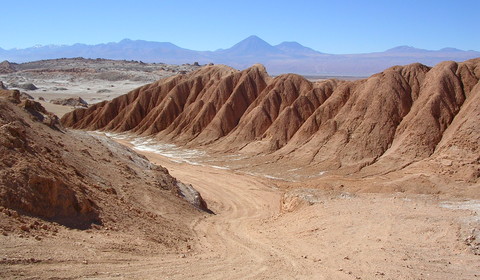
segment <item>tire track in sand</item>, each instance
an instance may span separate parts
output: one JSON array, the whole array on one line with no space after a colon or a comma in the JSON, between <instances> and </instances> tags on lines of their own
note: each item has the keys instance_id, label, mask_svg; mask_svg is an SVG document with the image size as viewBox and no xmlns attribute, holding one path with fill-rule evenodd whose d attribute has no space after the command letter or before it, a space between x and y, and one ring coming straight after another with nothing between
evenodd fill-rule
<instances>
[{"instance_id":1,"label":"tire track in sand","mask_svg":"<svg viewBox=\"0 0 480 280\"><path fill-rule=\"evenodd\" d=\"M203 166L174 163L160 156L153 154L144 153L151 161L168 168L171 174L183 182L191 184L202 193L209 206L216 214L194 222L192 226L200 240L192 262L182 258L167 260L162 263L168 263L168 275L173 278L206 279L224 279L228 276L237 279L270 279L276 276L283 279L294 278L300 274L303 268L296 260L297 256L292 255L279 244L273 244L265 238L257 238L262 233L254 229L262 220L271 218L279 213L281 193L254 177L243 174L237 174L228 170L221 170ZM163 264L159 267L157 263L156 267L162 270Z\"/></svg>"}]
</instances>

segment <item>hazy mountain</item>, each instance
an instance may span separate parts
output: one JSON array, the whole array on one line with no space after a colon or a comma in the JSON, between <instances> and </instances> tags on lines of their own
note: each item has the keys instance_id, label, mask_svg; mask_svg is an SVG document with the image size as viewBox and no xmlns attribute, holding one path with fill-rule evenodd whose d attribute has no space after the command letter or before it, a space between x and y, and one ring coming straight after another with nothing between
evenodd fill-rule
<instances>
[{"instance_id":1,"label":"hazy mountain","mask_svg":"<svg viewBox=\"0 0 480 280\"><path fill-rule=\"evenodd\" d=\"M234 56L268 56L277 55L282 53L282 51L276 48L269 44L265 41L258 37L253 35L241 41L230 48L225 50L218 51L217 54L223 55Z\"/></svg>"},{"instance_id":2,"label":"hazy mountain","mask_svg":"<svg viewBox=\"0 0 480 280\"><path fill-rule=\"evenodd\" d=\"M302 56L309 56L322 54L322 53L309 48L302 45L297 42L283 42L280 44L275 46L275 48L280 50L286 53L291 54L297 56L301 55Z\"/></svg>"},{"instance_id":3,"label":"hazy mountain","mask_svg":"<svg viewBox=\"0 0 480 280\"><path fill-rule=\"evenodd\" d=\"M167 62L171 59L174 59L176 64L179 58L190 59L195 59L199 52L181 48L169 42L154 42L139 40L133 40L125 39L117 43L111 43L92 45L80 44L76 44L68 46L57 46L53 45L43 46L37 46L24 49L15 49L9 50L3 53L1 59L17 62L24 62L45 59L70 57L101 58L135 60L142 60L154 62L164 61Z\"/></svg>"},{"instance_id":4,"label":"hazy mountain","mask_svg":"<svg viewBox=\"0 0 480 280\"><path fill-rule=\"evenodd\" d=\"M444 48L439 51L448 52L462 52L462 50L454 48L446 47L448 48Z\"/></svg>"},{"instance_id":5,"label":"hazy mountain","mask_svg":"<svg viewBox=\"0 0 480 280\"><path fill-rule=\"evenodd\" d=\"M292 73L315 75L341 75L366 76L380 71L394 65L405 65L410 63L419 62L431 66L445 60L462 61L480 56L480 52L474 51L465 51L453 48L445 48L438 50L430 50L420 49L409 46L399 46L380 52L357 54L325 54L302 45L296 42L286 42L273 46L256 36L250 36L229 48L212 51L198 51L182 48L169 42L156 42L125 39L119 42L93 45L82 44L37 46L23 49L0 50L0 61L6 60L14 62L21 62L68 57L101 58L127 60L136 60L148 62L161 62L175 64L180 64L198 62L203 64L207 63L224 64L240 69L244 69L256 63L263 63L271 74Z\"/></svg>"},{"instance_id":6,"label":"hazy mountain","mask_svg":"<svg viewBox=\"0 0 480 280\"><path fill-rule=\"evenodd\" d=\"M411 46L399 46L392 48L385 51L387 53L411 53L424 52L428 52L428 50L416 48Z\"/></svg>"}]
</instances>

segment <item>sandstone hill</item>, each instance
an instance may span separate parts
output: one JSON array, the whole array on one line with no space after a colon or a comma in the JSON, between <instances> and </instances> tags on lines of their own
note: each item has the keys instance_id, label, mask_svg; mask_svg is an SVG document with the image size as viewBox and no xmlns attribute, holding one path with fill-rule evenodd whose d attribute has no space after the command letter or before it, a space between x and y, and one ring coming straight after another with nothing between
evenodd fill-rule
<instances>
[{"instance_id":1,"label":"sandstone hill","mask_svg":"<svg viewBox=\"0 0 480 280\"><path fill-rule=\"evenodd\" d=\"M265 158L265 162L286 163L295 167L308 167L321 172L331 171L337 174L361 174L365 176L386 174L421 164L426 165L434 172L441 172L478 186L480 173L480 59L474 59L461 63L449 61L438 64L432 68L417 63L404 66L396 66L363 80L351 81L329 80L318 82L311 82L298 75L290 74L270 77L263 66L256 65L241 72L225 66L207 66L188 74L167 78L141 87L115 99L96 104L87 109L78 109L64 116L61 121L65 126L77 129L113 131L118 132L128 131L140 135L148 135L189 147L204 147L215 150L242 153ZM431 167L440 162L446 163L441 166Z\"/></svg>"},{"instance_id":2,"label":"sandstone hill","mask_svg":"<svg viewBox=\"0 0 480 280\"><path fill-rule=\"evenodd\" d=\"M185 197L196 201L196 207L206 210L206 205L199 194L189 185L183 184L171 176L165 168L151 164L146 158L123 146L109 140L103 136L93 135L79 131L65 131L55 115L49 113L37 102L27 99L20 99L20 92L1 90L0 95L0 211L1 220L0 229L5 236L11 233L41 236L56 232L60 226L76 229L96 229L115 228L116 231L133 233L169 247L176 246L179 240L187 240L189 235L188 221L203 213L181 198ZM170 213L175 213L187 219L180 220Z\"/></svg>"}]
</instances>

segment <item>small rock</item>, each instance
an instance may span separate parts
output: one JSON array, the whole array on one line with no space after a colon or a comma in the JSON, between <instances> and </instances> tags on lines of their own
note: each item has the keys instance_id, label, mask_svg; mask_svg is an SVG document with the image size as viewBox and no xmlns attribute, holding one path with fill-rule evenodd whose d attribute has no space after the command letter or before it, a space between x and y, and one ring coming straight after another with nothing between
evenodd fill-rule
<instances>
[{"instance_id":1,"label":"small rock","mask_svg":"<svg viewBox=\"0 0 480 280\"><path fill-rule=\"evenodd\" d=\"M34 90L38 89L34 84L30 83L19 84L15 83L11 83L9 86L9 87L18 88L26 90Z\"/></svg>"},{"instance_id":2,"label":"small rock","mask_svg":"<svg viewBox=\"0 0 480 280\"><path fill-rule=\"evenodd\" d=\"M444 159L441 160L442 165L447 166L452 166L452 162L453 164L452 160Z\"/></svg>"},{"instance_id":3,"label":"small rock","mask_svg":"<svg viewBox=\"0 0 480 280\"><path fill-rule=\"evenodd\" d=\"M69 98L59 98L51 100L50 102L54 104L67 106L71 106L88 107L88 103L80 97L73 97Z\"/></svg>"},{"instance_id":4,"label":"small rock","mask_svg":"<svg viewBox=\"0 0 480 280\"><path fill-rule=\"evenodd\" d=\"M82 263L86 265L88 264L88 261L86 260L85 259Z\"/></svg>"}]
</instances>

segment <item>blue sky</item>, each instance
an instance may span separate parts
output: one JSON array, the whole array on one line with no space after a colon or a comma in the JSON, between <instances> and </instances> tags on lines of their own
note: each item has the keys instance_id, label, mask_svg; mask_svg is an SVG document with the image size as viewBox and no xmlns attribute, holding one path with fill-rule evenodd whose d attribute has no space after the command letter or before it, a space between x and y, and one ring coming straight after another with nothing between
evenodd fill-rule
<instances>
[{"instance_id":1,"label":"blue sky","mask_svg":"<svg viewBox=\"0 0 480 280\"><path fill-rule=\"evenodd\" d=\"M49 0L0 0L2 15L0 19L0 47L4 49L31 47L35 45L87 43L94 44L119 41L125 38L164 42L171 42L181 47L197 50L212 50L229 47L250 35L256 35L273 45L286 41L295 41L322 52L333 53L356 53L380 51L400 45L407 45L427 49L438 49L446 47L480 51L480 43L478 14L480 10L480 0L439 0L435 1L421 0L349 1L345 0L317 1L298 0L294 1L252 1L182 0L137 0L133 1L87 0L78 1L72 0L55 1Z\"/></svg>"}]
</instances>

